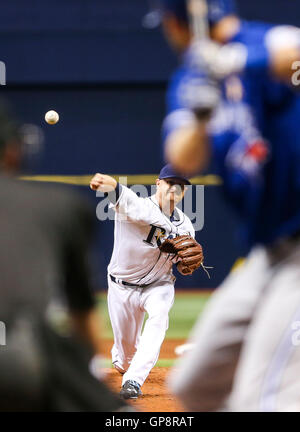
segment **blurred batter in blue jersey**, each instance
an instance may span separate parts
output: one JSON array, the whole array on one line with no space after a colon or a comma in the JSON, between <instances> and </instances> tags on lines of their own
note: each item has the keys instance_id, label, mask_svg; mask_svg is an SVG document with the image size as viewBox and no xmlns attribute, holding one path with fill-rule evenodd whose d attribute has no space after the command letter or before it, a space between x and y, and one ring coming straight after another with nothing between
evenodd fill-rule
<instances>
[{"instance_id":1,"label":"blurred batter in blue jersey","mask_svg":"<svg viewBox=\"0 0 300 432\"><path fill-rule=\"evenodd\" d=\"M171 79L167 97L168 111L163 128L166 157L178 171L193 174L205 169L210 162L222 178L224 194L241 217L240 236L241 244L250 251L244 266L229 276L213 296L192 334L191 341L196 346L183 360L177 373L171 376L170 385L189 410L220 410L218 409L265 411L300 410L300 378L297 370L300 360L300 265L300 95L297 77L297 63L300 59L300 29L290 26L273 26L258 22L248 22L238 19L232 0L207 0L210 40L193 41L189 25L185 0L161 0L164 31L169 41L180 53L182 63Z\"/></svg>"}]
</instances>

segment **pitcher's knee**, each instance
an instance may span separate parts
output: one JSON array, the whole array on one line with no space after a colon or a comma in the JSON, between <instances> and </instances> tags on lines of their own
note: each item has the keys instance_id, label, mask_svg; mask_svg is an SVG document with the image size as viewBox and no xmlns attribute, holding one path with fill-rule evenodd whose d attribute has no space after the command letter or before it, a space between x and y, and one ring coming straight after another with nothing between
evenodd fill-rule
<instances>
[{"instance_id":1,"label":"pitcher's knee","mask_svg":"<svg viewBox=\"0 0 300 432\"><path fill-rule=\"evenodd\" d=\"M157 325L157 326L161 327L165 326L167 330L169 321L168 311L164 310L159 310L149 315L148 321L153 325Z\"/></svg>"},{"instance_id":2,"label":"pitcher's knee","mask_svg":"<svg viewBox=\"0 0 300 432\"><path fill-rule=\"evenodd\" d=\"M157 307L157 308L153 310L147 311L148 313L149 319L158 320L164 320L168 319L169 315L169 312L170 308L163 306Z\"/></svg>"}]
</instances>

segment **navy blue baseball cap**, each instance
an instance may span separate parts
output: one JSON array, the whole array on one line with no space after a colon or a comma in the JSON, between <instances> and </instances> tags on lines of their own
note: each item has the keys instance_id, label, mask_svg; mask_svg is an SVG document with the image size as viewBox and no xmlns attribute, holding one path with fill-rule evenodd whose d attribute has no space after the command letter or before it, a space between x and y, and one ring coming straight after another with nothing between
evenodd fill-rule
<instances>
[{"instance_id":1,"label":"navy blue baseball cap","mask_svg":"<svg viewBox=\"0 0 300 432\"><path fill-rule=\"evenodd\" d=\"M186 178L179 174L172 168L171 164L166 164L161 170L159 175L159 179L170 179L179 180L179 181L184 183L187 185L191 185L190 181Z\"/></svg>"},{"instance_id":2,"label":"navy blue baseball cap","mask_svg":"<svg viewBox=\"0 0 300 432\"><path fill-rule=\"evenodd\" d=\"M226 16L237 13L236 12L235 0L206 0L208 9L208 20L211 25L216 23ZM158 0L163 12L167 12L168 11L172 13L176 16L183 21L188 22L187 0Z\"/></svg>"}]
</instances>

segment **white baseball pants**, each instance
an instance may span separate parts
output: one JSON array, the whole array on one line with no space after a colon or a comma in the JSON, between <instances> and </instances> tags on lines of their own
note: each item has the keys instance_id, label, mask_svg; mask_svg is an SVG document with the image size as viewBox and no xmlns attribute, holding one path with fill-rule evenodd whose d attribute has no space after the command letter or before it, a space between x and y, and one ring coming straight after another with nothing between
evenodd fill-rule
<instances>
[{"instance_id":1,"label":"white baseball pants","mask_svg":"<svg viewBox=\"0 0 300 432\"><path fill-rule=\"evenodd\" d=\"M123 384L128 380L134 380L142 386L158 358L161 345L164 339L169 322L169 313L174 301L174 286L172 282L156 282L145 288L131 287L126 287L120 284L114 283L108 275L108 306L109 314L114 336L114 344L112 350L112 362L120 369L125 371L122 383ZM143 333L141 333L146 311L148 314L148 318L145 323Z\"/></svg>"}]
</instances>

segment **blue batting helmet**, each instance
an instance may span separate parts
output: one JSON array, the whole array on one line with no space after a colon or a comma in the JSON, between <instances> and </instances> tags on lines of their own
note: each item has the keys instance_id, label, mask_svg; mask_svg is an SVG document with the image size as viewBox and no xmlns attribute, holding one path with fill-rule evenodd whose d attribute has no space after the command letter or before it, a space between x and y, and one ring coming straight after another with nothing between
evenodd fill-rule
<instances>
[{"instance_id":1,"label":"blue batting helmet","mask_svg":"<svg viewBox=\"0 0 300 432\"><path fill-rule=\"evenodd\" d=\"M212 25L220 21L223 17L236 13L235 0L206 0L208 8L208 22ZM188 20L187 4L187 0L160 0L160 2L164 11L168 11L176 15L180 19L187 22Z\"/></svg>"}]
</instances>

